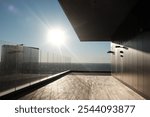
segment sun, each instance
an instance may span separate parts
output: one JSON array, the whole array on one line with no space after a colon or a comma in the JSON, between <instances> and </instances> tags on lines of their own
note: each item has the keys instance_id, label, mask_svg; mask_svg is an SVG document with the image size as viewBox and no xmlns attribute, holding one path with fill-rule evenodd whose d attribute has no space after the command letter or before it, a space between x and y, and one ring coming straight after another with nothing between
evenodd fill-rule
<instances>
[{"instance_id":1,"label":"sun","mask_svg":"<svg viewBox=\"0 0 150 117\"><path fill-rule=\"evenodd\" d=\"M66 34L65 36L65 31L59 28L55 28L57 29L52 29L48 31L47 38L49 43L55 46L61 47L61 46L65 44Z\"/></svg>"}]
</instances>

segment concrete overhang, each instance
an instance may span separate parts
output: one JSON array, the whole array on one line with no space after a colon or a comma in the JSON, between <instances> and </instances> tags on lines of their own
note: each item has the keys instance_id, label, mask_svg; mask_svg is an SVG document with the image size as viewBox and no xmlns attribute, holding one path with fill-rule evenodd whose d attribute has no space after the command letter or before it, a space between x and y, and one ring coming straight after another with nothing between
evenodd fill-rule
<instances>
[{"instance_id":1,"label":"concrete overhang","mask_svg":"<svg viewBox=\"0 0 150 117\"><path fill-rule=\"evenodd\" d=\"M128 15L134 7L137 4L138 0L59 0L59 2L72 25L80 40L83 41L112 41L112 37L115 32L116 32L118 28L124 21Z\"/></svg>"}]
</instances>

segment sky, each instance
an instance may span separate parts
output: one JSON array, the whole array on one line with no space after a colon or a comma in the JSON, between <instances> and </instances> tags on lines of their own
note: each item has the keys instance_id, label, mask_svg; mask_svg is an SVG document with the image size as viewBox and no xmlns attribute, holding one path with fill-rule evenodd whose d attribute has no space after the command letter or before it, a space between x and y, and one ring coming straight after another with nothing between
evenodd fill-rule
<instances>
[{"instance_id":1,"label":"sky","mask_svg":"<svg viewBox=\"0 0 150 117\"><path fill-rule=\"evenodd\" d=\"M57 0L0 0L0 40L8 42L20 44L23 44L27 46L31 46L40 48L43 51L50 51L57 52L62 54L66 56L70 56L72 62L96 63L110 63L110 55L107 54L107 51L110 50L110 42L80 42L80 41L74 30L62 9ZM59 28L64 31L66 36L65 43L64 45L58 48L58 47L53 45L49 42L47 40L47 35L49 30L52 29L57 29L55 28Z\"/></svg>"}]
</instances>

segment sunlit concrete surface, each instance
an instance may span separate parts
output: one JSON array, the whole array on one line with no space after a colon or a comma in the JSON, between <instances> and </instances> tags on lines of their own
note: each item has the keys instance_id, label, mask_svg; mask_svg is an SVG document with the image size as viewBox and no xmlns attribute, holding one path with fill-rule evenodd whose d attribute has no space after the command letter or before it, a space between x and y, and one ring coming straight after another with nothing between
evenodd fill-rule
<instances>
[{"instance_id":1,"label":"sunlit concrete surface","mask_svg":"<svg viewBox=\"0 0 150 117\"><path fill-rule=\"evenodd\" d=\"M109 75L104 75L84 74L77 74L73 73L66 76L65 76L58 80L30 93L19 99L28 100L62 100L60 99L65 100L98 100L121 100L125 99L130 100L143 100L144 98L126 86L116 79Z\"/></svg>"}]
</instances>

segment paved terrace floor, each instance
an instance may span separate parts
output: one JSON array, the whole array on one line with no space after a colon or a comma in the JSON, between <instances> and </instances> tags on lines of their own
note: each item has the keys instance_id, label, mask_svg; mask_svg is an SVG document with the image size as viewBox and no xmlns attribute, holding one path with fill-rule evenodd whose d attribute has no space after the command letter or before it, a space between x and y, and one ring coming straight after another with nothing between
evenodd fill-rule
<instances>
[{"instance_id":1,"label":"paved terrace floor","mask_svg":"<svg viewBox=\"0 0 150 117\"><path fill-rule=\"evenodd\" d=\"M90 74L81 74L73 73L63 77L58 80L43 87L28 94L21 98L19 99L28 100L72 100L125 100L143 100L144 98L135 92L131 89L126 86L116 79L109 75L102 74L98 75Z\"/></svg>"}]
</instances>

